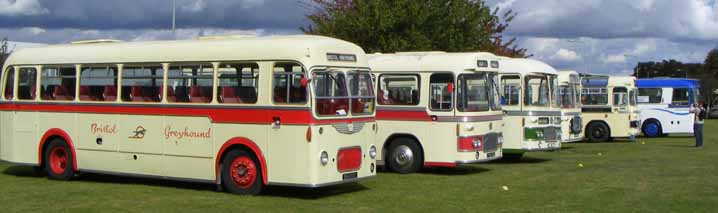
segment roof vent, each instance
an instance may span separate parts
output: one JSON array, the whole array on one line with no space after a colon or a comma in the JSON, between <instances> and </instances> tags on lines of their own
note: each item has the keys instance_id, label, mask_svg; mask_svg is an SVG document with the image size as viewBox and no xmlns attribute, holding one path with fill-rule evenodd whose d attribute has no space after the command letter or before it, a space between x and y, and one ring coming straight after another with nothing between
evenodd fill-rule
<instances>
[{"instance_id":1,"label":"roof vent","mask_svg":"<svg viewBox=\"0 0 718 213\"><path fill-rule=\"evenodd\" d=\"M122 40L108 39L97 39L93 40L84 40L72 41L71 44L88 44L105 43L113 43L122 42Z\"/></svg>"}]
</instances>

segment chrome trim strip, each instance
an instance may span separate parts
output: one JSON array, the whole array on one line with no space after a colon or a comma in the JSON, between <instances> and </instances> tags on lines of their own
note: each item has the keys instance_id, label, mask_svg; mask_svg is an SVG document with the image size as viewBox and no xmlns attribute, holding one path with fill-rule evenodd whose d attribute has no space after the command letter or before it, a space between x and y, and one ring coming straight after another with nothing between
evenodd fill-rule
<instances>
[{"instance_id":1,"label":"chrome trim strip","mask_svg":"<svg viewBox=\"0 0 718 213\"><path fill-rule=\"evenodd\" d=\"M561 112L562 116L579 116L583 113L579 112L562 112L562 114Z\"/></svg>"},{"instance_id":2,"label":"chrome trim strip","mask_svg":"<svg viewBox=\"0 0 718 213\"><path fill-rule=\"evenodd\" d=\"M464 164L481 163L488 162L500 159L504 156L502 155L500 156L495 156L490 158L475 160L465 160L455 161L455 163L460 164Z\"/></svg>"},{"instance_id":3,"label":"chrome trim strip","mask_svg":"<svg viewBox=\"0 0 718 213\"><path fill-rule=\"evenodd\" d=\"M576 139L572 139L562 140L561 143L565 143L578 142L584 140L584 138L574 138Z\"/></svg>"},{"instance_id":4,"label":"chrome trim strip","mask_svg":"<svg viewBox=\"0 0 718 213\"><path fill-rule=\"evenodd\" d=\"M133 177L137 178L160 179L178 181L189 182L206 183L211 184L215 184L215 180L209 180L189 178L172 177L166 176L155 175L135 174L133 173L115 172L99 170L85 169L80 169L79 172L83 172L90 173L110 175L117 176Z\"/></svg>"},{"instance_id":5,"label":"chrome trim strip","mask_svg":"<svg viewBox=\"0 0 718 213\"><path fill-rule=\"evenodd\" d=\"M297 107L283 106L261 106L259 105L255 106L239 105L217 104L210 103L182 104L163 103L159 102L148 104L140 104L136 102L120 102L122 103L114 102L76 102L72 101L62 102L36 101L3 101L3 103L22 105L60 105L83 106L95 106L118 107L142 107L155 108L159 107L164 108L213 108L246 109L262 109L285 110L310 110L310 107L302 105L298 105Z\"/></svg>"},{"instance_id":6,"label":"chrome trim strip","mask_svg":"<svg viewBox=\"0 0 718 213\"><path fill-rule=\"evenodd\" d=\"M500 115L494 115L472 116L438 116L437 119L438 122L473 122L494 121L498 121L503 119L503 115L498 114Z\"/></svg>"},{"instance_id":7,"label":"chrome trim strip","mask_svg":"<svg viewBox=\"0 0 718 213\"><path fill-rule=\"evenodd\" d=\"M561 116L561 111L522 111L518 110L510 111L506 110L505 109L504 114L508 116Z\"/></svg>"},{"instance_id":8,"label":"chrome trim strip","mask_svg":"<svg viewBox=\"0 0 718 213\"><path fill-rule=\"evenodd\" d=\"M529 152L544 151L554 151L562 149L559 147L552 147L548 148L548 147L546 148L523 148L521 149ZM556 141L555 141L553 142L558 142Z\"/></svg>"},{"instance_id":9,"label":"chrome trim strip","mask_svg":"<svg viewBox=\"0 0 718 213\"><path fill-rule=\"evenodd\" d=\"M319 184L304 184L288 183L272 182L268 182L267 186L268 185L280 186L299 187L316 188L329 186L336 185L344 184L353 182L357 182L361 180L366 180L364 179L372 178L376 176L376 174L373 174L368 176L355 178L355 179L344 180L325 183Z\"/></svg>"}]
</instances>

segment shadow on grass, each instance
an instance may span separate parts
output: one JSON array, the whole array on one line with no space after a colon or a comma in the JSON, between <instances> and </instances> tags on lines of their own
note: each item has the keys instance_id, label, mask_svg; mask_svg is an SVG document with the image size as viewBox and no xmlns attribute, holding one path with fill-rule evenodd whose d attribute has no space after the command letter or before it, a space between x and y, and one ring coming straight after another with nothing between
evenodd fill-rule
<instances>
[{"instance_id":1,"label":"shadow on grass","mask_svg":"<svg viewBox=\"0 0 718 213\"><path fill-rule=\"evenodd\" d=\"M573 146L569 147L568 147L564 145L562 145L560 150L571 150L577 148L575 147L571 147Z\"/></svg>"},{"instance_id":2,"label":"shadow on grass","mask_svg":"<svg viewBox=\"0 0 718 213\"><path fill-rule=\"evenodd\" d=\"M137 185L163 187L169 187L181 189L204 191L220 191L216 184L201 183L155 178L131 177L91 173L83 173L78 177L72 179L81 182L87 182L109 184L118 184ZM305 199L319 199L325 197L362 191L369 189L358 183L348 183L339 185L316 188L287 187L279 186L269 186L263 190L261 196L271 196L292 198ZM45 175L41 172L36 171L34 167L28 166L11 166L4 170L2 174L19 177L35 177L40 178Z\"/></svg>"},{"instance_id":3,"label":"shadow on grass","mask_svg":"<svg viewBox=\"0 0 718 213\"><path fill-rule=\"evenodd\" d=\"M502 158L502 159L490 162L492 164L529 164L542 163L547 162L552 160L548 159L538 158L524 156L522 157L517 159L513 158Z\"/></svg>"},{"instance_id":4,"label":"shadow on grass","mask_svg":"<svg viewBox=\"0 0 718 213\"><path fill-rule=\"evenodd\" d=\"M476 174L478 173L490 171L489 169L467 165L459 165L456 167L451 168L447 167L427 167L423 168L420 172L423 174L444 175L448 176L463 175L467 175Z\"/></svg>"},{"instance_id":5,"label":"shadow on grass","mask_svg":"<svg viewBox=\"0 0 718 213\"><path fill-rule=\"evenodd\" d=\"M658 146L667 147L681 148L685 148L689 149L692 148L696 148L695 145L696 144L692 144L680 145L669 144L667 145L660 145Z\"/></svg>"},{"instance_id":6,"label":"shadow on grass","mask_svg":"<svg viewBox=\"0 0 718 213\"><path fill-rule=\"evenodd\" d=\"M43 177L44 175L43 171L36 167L28 166L11 166L7 168L1 173L8 175L19 177Z\"/></svg>"}]
</instances>

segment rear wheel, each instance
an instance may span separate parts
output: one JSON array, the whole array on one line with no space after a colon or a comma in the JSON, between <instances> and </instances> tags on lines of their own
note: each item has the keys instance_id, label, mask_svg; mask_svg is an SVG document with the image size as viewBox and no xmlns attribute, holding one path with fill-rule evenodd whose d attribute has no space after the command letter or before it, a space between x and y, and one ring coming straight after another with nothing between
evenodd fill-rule
<instances>
[{"instance_id":1,"label":"rear wheel","mask_svg":"<svg viewBox=\"0 0 718 213\"><path fill-rule=\"evenodd\" d=\"M647 121L643 126L642 130L645 136L650 137L658 137L663 135L661 127L659 123L655 121Z\"/></svg>"},{"instance_id":2,"label":"rear wheel","mask_svg":"<svg viewBox=\"0 0 718 213\"><path fill-rule=\"evenodd\" d=\"M591 142L606 142L610 140L610 131L607 125L603 123L599 122L595 122L595 123L590 124L587 131L588 137Z\"/></svg>"},{"instance_id":3,"label":"rear wheel","mask_svg":"<svg viewBox=\"0 0 718 213\"><path fill-rule=\"evenodd\" d=\"M421 168L423 161L423 154L420 148L417 143L413 140L408 138L398 138L390 146L387 160L389 169L392 171L402 174L413 173L417 172Z\"/></svg>"},{"instance_id":4,"label":"rear wheel","mask_svg":"<svg viewBox=\"0 0 718 213\"><path fill-rule=\"evenodd\" d=\"M73 177L75 173L73 169L74 156L72 154L67 144L64 140L60 139L54 139L49 142L46 148L44 154L44 160L43 164L49 179L64 180L69 180Z\"/></svg>"},{"instance_id":5,"label":"rear wheel","mask_svg":"<svg viewBox=\"0 0 718 213\"><path fill-rule=\"evenodd\" d=\"M222 183L227 191L237 194L243 194L256 195L260 193L264 186L263 183L263 179L261 167L258 161L255 157L245 150L239 149L235 149L228 152L223 159L222 178Z\"/></svg>"}]
</instances>

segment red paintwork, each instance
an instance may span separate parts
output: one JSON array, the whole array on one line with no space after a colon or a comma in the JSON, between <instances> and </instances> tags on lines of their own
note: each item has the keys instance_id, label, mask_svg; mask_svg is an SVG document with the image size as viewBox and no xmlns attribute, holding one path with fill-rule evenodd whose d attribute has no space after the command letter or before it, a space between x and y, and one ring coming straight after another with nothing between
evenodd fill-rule
<instances>
[{"instance_id":1,"label":"red paintwork","mask_svg":"<svg viewBox=\"0 0 718 213\"><path fill-rule=\"evenodd\" d=\"M43 146L47 141L48 143L47 139L53 136L57 136L63 138L64 140L67 144L72 154L73 164L73 169L74 171L78 171L77 160L77 155L76 155L73 143L70 137L64 130L57 128L54 128L47 130L41 139L40 142L38 150L38 165L42 165L43 149L42 151Z\"/></svg>"},{"instance_id":2,"label":"red paintwork","mask_svg":"<svg viewBox=\"0 0 718 213\"><path fill-rule=\"evenodd\" d=\"M242 137L236 137L231 139L224 143L224 144L220 149L216 157L215 167L216 177L219 180L219 169L220 161L221 157L228 148L234 145L243 145L249 148L257 157L260 162L261 169L263 182L266 186L268 182L267 175L267 167L265 159L262 152L256 144L252 141L246 138Z\"/></svg>"},{"instance_id":3,"label":"red paintwork","mask_svg":"<svg viewBox=\"0 0 718 213\"><path fill-rule=\"evenodd\" d=\"M256 180L257 175L256 166L252 159L247 156L239 156L233 160L230 166L230 171L233 182L241 188L245 189L249 188L253 185Z\"/></svg>"},{"instance_id":4,"label":"red paintwork","mask_svg":"<svg viewBox=\"0 0 718 213\"><path fill-rule=\"evenodd\" d=\"M152 115L185 116L207 117L214 123L236 123L271 124L274 117L280 117L282 124L305 125L317 125L337 123L371 122L376 120L372 117L360 118L332 119L320 120L313 117L309 108L289 109L274 109L260 108L252 109L204 107L200 105L191 107L174 107L166 105L130 106L114 104L86 106L87 105L59 104L43 104L39 103L31 104L22 104L6 103L0 105L0 111L26 111L49 112L84 113L111 114Z\"/></svg>"},{"instance_id":5,"label":"red paintwork","mask_svg":"<svg viewBox=\"0 0 718 213\"><path fill-rule=\"evenodd\" d=\"M424 166L429 167L456 167L456 163L450 162L426 162L425 161Z\"/></svg>"},{"instance_id":6,"label":"red paintwork","mask_svg":"<svg viewBox=\"0 0 718 213\"><path fill-rule=\"evenodd\" d=\"M361 166L362 160L362 153L361 148L357 147L352 147L354 148L350 148L339 150L337 157L337 167L339 172L342 172L358 170Z\"/></svg>"}]
</instances>

